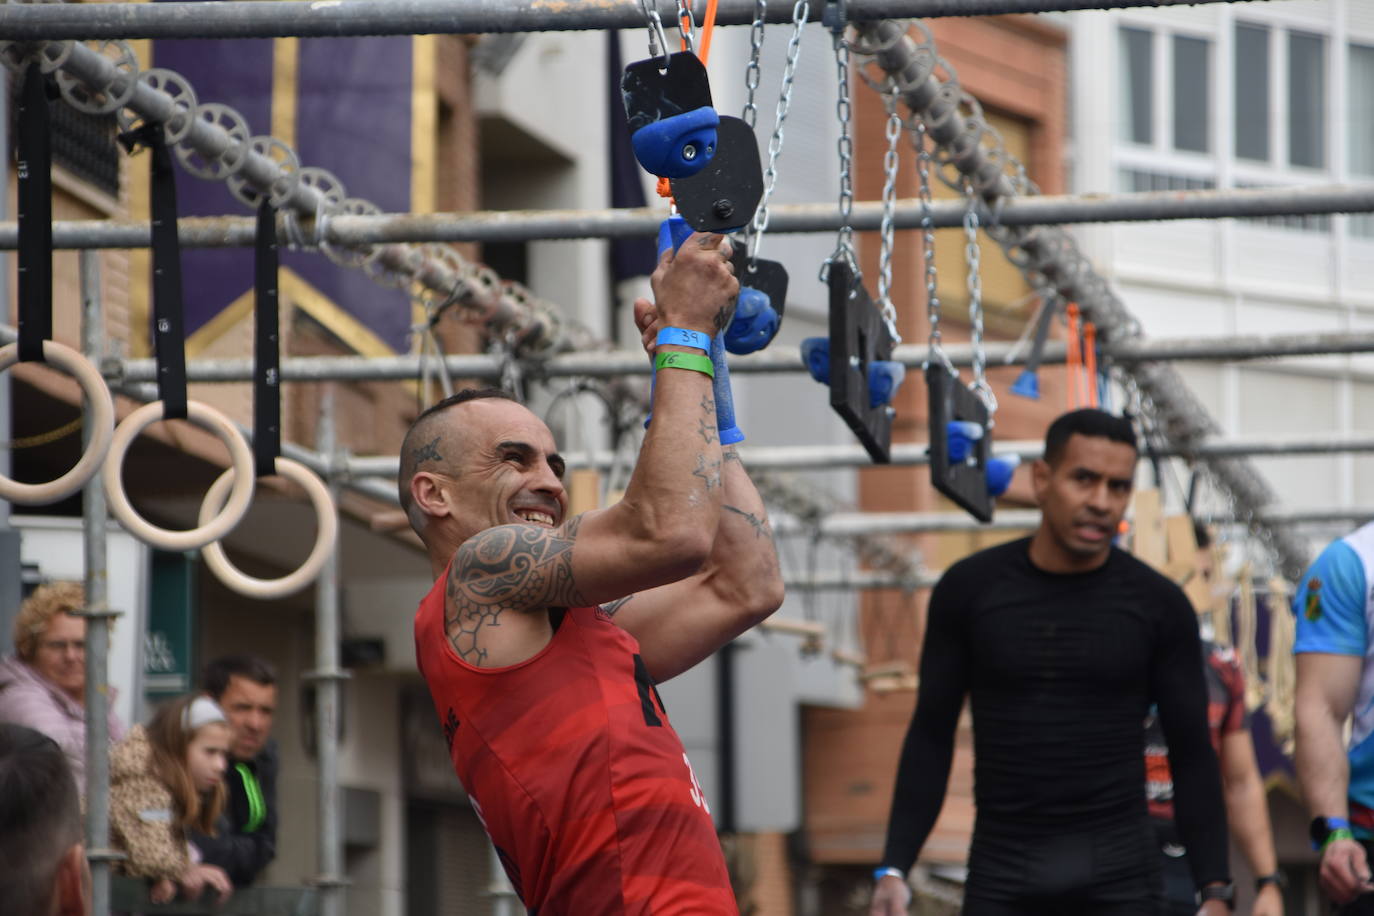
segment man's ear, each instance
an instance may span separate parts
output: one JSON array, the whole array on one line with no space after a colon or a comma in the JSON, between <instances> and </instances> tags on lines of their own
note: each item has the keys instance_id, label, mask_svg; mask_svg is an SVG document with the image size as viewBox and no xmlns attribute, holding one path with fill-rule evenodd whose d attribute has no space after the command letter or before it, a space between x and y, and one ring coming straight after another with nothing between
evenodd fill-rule
<instances>
[{"instance_id":1,"label":"man's ear","mask_svg":"<svg viewBox=\"0 0 1374 916\"><path fill-rule=\"evenodd\" d=\"M57 885L55 889L56 903L55 916L90 916L92 911L91 890L91 876L83 845L78 843L70 847L59 862L56 878Z\"/></svg>"},{"instance_id":2,"label":"man's ear","mask_svg":"<svg viewBox=\"0 0 1374 916\"><path fill-rule=\"evenodd\" d=\"M413 476L410 483L410 492L414 506L426 516L441 517L451 514L448 501L437 476L429 472L420 471Z\"/></svg>"}]
</instances>

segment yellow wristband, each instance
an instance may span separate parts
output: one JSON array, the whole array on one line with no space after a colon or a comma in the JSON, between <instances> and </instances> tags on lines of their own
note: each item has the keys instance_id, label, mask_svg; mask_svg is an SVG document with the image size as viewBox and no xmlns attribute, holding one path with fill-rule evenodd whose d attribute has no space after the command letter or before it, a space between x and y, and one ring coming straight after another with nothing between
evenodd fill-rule
<instances>
[{"instance_id":1,"label":"yellow wristband","mask_svg":"<svg viewBox=\"0 0 1374 916\"><path fill-rule=\"evenodd\" d=\"M677 368L700 372L714 379L714 367L711 359L705 355L683 353L675 351L657 353L655 359L655 369Z\"/></svg>"}]
</instances>

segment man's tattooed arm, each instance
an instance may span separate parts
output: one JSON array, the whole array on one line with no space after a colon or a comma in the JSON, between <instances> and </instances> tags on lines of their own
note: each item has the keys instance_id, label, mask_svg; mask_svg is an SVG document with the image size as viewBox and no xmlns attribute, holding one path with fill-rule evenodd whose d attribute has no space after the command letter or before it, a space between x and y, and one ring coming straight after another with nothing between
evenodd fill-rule
<instances>
[{"instance_id":1,"label":"man's tattooed arm","mask_svg":"<svg viewBox=\"0 0 1374 916\"><path fill-rule=\"evenodd\" d=\"M455 554L448 577L445 626L449 640L460 657L472 665L482 666L487 656L485 638L491 628L500 627L502 614L542 611L550 607L570 607L586 605L573 580L572 557L580 517L575 517L559 528L549 529L527 525L507 525L487 529L466 541Z\"/></svg>"}]
</instances>

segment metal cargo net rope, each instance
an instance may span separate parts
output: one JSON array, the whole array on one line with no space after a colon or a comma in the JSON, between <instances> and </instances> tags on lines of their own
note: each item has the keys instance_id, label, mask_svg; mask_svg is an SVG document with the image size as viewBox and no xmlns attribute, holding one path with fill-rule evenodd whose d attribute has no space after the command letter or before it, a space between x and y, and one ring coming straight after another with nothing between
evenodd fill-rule
<instances>
[{"instance_id":1,"label":"metal cargo net rope","mask_svg":"<svg viewBox=\"0 0 1374 916\"><path fill-rule=\"evenodd\" d=\"M896 84L900 97L912 114L908 126L919 141L918 121L935 145L939 177L958 191L967 180L983 211L982 226L1036 289L1052 289L1066 301L1075 301L1096 324L1102 343L1142 337L1140 325L1063 230L1054 226L1009 227L998 224L999 207L1008 200L1039 193L1020 162L1007 153L996 131L986 122L976 101L960 88L955 73L939 58L929 29L923 22L886 19L856 23L853 50L882 71ZM1286 575L1299 576L1309 558L1306 546L1281 527L1265 524L1262 510L1274 497L1254 467L1244 459L1198 458L1218 488L1231 497L1242 514L1253 520L1253 530L1267 546ZM1169 440L1185 452L1219 429L1171 366L1139 362L1126 367L1142 395L1148 400ZM937 65L946 72L943 82L936 74Z\"/></svg>"}]
</instances>

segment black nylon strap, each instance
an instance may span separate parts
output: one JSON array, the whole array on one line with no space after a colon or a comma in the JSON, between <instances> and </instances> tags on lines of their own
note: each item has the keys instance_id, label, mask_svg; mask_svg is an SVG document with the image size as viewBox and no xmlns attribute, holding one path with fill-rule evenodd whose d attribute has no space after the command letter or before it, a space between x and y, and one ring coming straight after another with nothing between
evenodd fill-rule
<instances>
[{"instance_id":1,"label":"black nylon strap","mask_svg":"<svg viewBox=\"0 0 1374 916\"><path fill-rule=\"evenodd\" d=\"M260 205L257 218L254 273L255 289L254 431L253 442L256 477L276 474L275 461L280 453L281 428L278 278L279 259L276 236L275 210L265 198Z\"/></svg>"},{"instance_id":2,"label":"black nylon strap","mask_svg":"<svg viewBox=\"0 0 1374 916\"><path fill-rule=\"evenodd\" d=\"M43 342L52 337L52 212L50 111L44 76L38 63L34 61L26 70L17 113L18 321L18 357L20 361L43 361Z\"/></svg>"},{"instance_id":3,"label":"black nylon strap","mask_svg":"<svg viewBox=\"0 0 1374 916\"><path fill-rule=\"evenodd\" d=\"M152 220L151 242L153 271L154 341L159 399L164 403L164 419L184 419L187 415L187 405L181 262L177 223L177 198L172 161L161 130L149 130L140 137L151 153L150 209Z\"/></svg>"}]
</instances>

